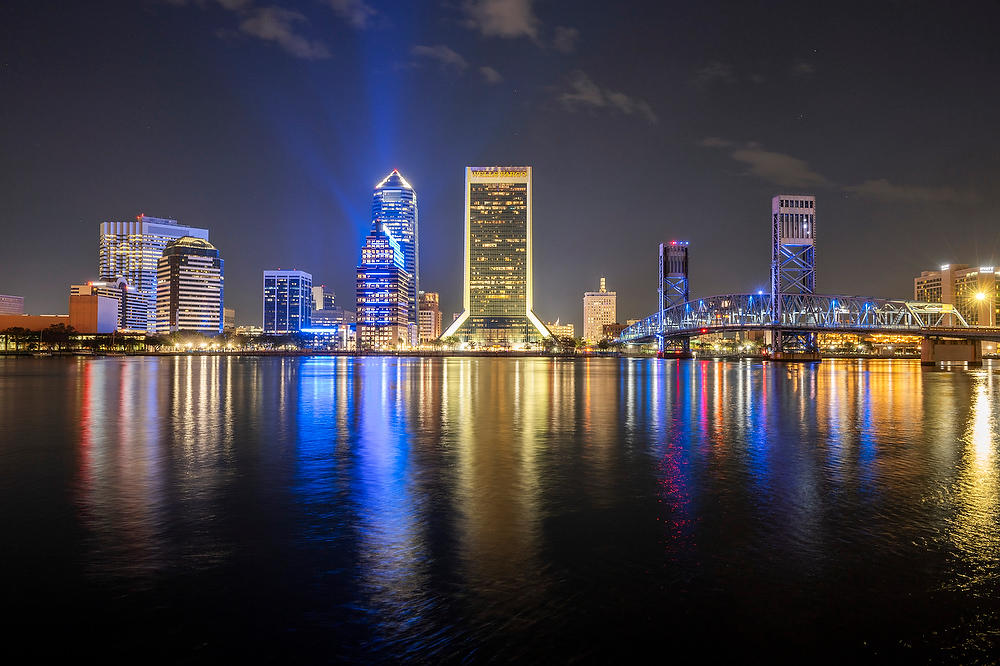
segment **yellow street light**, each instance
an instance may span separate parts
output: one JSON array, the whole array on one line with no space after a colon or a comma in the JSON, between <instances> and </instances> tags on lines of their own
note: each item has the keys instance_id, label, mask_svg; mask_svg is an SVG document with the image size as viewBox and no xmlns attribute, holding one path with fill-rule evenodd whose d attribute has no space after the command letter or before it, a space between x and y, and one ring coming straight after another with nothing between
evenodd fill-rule
<instances>
[{"instance_id":1,"label":"yellow street light","mask_svg":"<svg viewBox=\"0 0 1000 666\"><path fill-rule=\"evenodd\" d=\"M986 294L983 292L979 292L975 294L975 298L980 301L982 301L986 299Z\"/></svg>"}]
</instances>

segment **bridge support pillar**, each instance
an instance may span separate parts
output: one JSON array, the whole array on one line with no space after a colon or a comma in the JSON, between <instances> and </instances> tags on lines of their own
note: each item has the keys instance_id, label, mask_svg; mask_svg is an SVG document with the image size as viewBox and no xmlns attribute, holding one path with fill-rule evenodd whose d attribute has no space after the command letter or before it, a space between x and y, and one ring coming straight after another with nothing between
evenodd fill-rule
<instances>
[{"instance_id":1,"label":"bridge support pillar","mask_svg":"<svg viewBox=\"0 0 1000 666\"><path fill-rule=\"evenodd\" d=\"M982 366L982 342L978 340L951 340L931 338L924 338L921 343L921 364L925 366L934 366L940 362L965 362L970 366Z\"/></svg>"},{"instance_id":2,"label":"bridge support pillar","mask_svg":"<svg viewBox=\"0 0 1000 666\"><path fill-rule=\"evenodd\" d=\"M670 346L666 346L662 341L657 354L657 358L674 359L681 359L692 358L693 356L690 350L690 338L680 338L680 345Z\"/></svg>"}]
</instances>

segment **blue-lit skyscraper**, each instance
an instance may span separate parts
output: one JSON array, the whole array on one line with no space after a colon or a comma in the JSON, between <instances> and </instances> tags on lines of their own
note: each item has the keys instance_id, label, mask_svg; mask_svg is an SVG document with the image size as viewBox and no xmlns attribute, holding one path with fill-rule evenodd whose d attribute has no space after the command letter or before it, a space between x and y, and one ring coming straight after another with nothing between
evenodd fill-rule
<instances>
[{"instance_id":1,"label":"blue-lit skyscraper","mask_svg":"<svg viewBox=\"0 0 1000 666\"><path fill-rule=\"evenodd\" d=\"M297 270L273 270L263 272L263 333L268 334L279 334L294 333L310 326L312 306L312 275L306 272Z\"/></svg>"},{"instance_id":2,"label":"blue-lit skyscraper","mask_svg":"<svg viewBox=\"0 0 1000 666\"><path fill-rule=\"evenodd\" d=\"M408 319L410 344L415 344L418 327L419 256L418 245L418 214L416 194L408 182L395 169L375 187L372 206L372 221L380 221L385 229L396 240L403 255L404 269L410 276L410 284L408 288Z\"/></svg>"},{"instance_id":3,"label":"blue-lit skyscraper","mask_svg":"<svg viewBox=\"0 0 1000 666\"><path fill-rule=\"evenodd\" d=\"M409 321L409 299L411 276L404 268L405 260L399 244L387 231L377 217L361 253L361 260L357 268L357 345L363 349L382 349L406 347L412 345Z\"/></svg>"}]
</instances>

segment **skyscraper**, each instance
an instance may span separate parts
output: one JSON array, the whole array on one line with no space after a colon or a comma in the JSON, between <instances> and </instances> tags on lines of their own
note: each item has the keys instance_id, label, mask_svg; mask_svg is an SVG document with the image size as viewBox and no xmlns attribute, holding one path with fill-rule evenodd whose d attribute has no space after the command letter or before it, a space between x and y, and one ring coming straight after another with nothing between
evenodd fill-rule
<instances>
[{"instance_id":1,"label":"skyscraper","mask_svg":"<svg viewBox=\"0 0 1000 666\"><path fill-rule=\"evenodd\" d=\"M327 289L325 285L312 286L312 310L326 310L333 309L336 304L335 292L331 290Z\"/></svg>"},{"instance_id":2,"label":"skyscraper","mask_svg":"<svg viewBox=\"0 0 1000 666\"><path fill-rule=\"evenodd\" d=\"M995 326L1000 319L1000 273L992 266L973 267L965 264L944 264L939 271L923 271L920 276L914 278L914 297L916 301L952 304L970 325Z\"/></svg>"},{"instance_id":3,"label":"skyscraper","mask_svg":"<svg viewBox=\"0 0 1000 666\"><path fill-rule=\"evenodd\" d=\"M100 250L98 271L100 280L112 282L123 277L136 295L137 300L144 301L146 313L144 320L132 322L138 329L152 332L157 327L157 310L156 306L158 261L169 241L186 236L208 241L209 230L180 225L174 220L138 215L135 220L103 222L100 226Z\"/></svg>"},{"instance_id":4,"label":"skyscraper","mask_svg":"<svg viewBox=\"0 0 1000 666\"><path fill-rule=\"evenodd\" d=\"M10 295L0 295L0 314L17 315L23 314L24 306L24 301L23 297Z\"/></svg>"},{"instance_id":5,"label":"skyscraper","mask_svg":"<svg viewBox=\"0 0 1000 666\"><path fill-rule=\"evenodd\" d=\"M411 277L404 267L404 256L398 243L376 217L372 231L368 236L362 249L361 260L357 268L357 345L363 349L382 349L406 347L411 345L409 317L409 298Z\"/></svg>"},{"instance_id":6,"label":"skyscraper","mask_svg":"<svg viewBox=\"0 0 1000 666\"><path fill-rule=\"evenodd\" d=\"M583 298L584 319L583 338L592 342L596 342L604 339L604 326L616 323L616 292L606 290L606 284L605 277L600 277L600 290L596 292L585 292Z\"/></svg>"},{"instance_id":7,"label":"skyscraper","mask_svg":"<svg viewBox=\"0 0 1000 666\"><path fill-rule=\"evenodd\" d=\"M376 185L373 195L372 210L372 221L379 220L387 231L397 242L404 258L404 268L410 275L410 285L408 291L408 323L411 327L411 344L415 344L419 321L418 311L419 271L419 247L417 199L415 191L395 168L386 178Z\"/></svg>"},{"instance_id":8,"label":"skyscraper","mask_svg":"<svg viewBox=\"0 0 1000 666\"><path fill-rule=\"evenodd\" d=\"M281 334L294 333L310 326L311 320L313 291L311 274L297 270L273 270L263 272L263 318L262 329L265 334Z\"/></svg>"},{"instance_id":9,"label":"skyscraper","mask_svg":"<svg viewBox=\"0 0 1000 666\"><path fill-rule=\"evenodd\" d=\"M466 167L465 204L464 311L446 331L445 337L454 336L462 341L485 345L517 346L539 342L550 334L532 310L532 186L531 167L522 166Z\"/></svg>"},{"instance_id":10,"label":"skyscraper","mask_svg":"<svg viewBox=\"0 0 1000 666\"><path fill-rule=\"evenodd\" d=\"M156 303L157 309L156 331L161 334L180 330L197 331L212 334L221 332L223 323L224 283L223 260L219 257L219 252L208 240L187 236L168 242L158 262Z\"/></svg>"},{"instance_id":11,"label":"skyscraper","mask_svg":"<svg viewBox=\"0 0 1000 666\"><path fill-rule=\"evenodd\" d=\"M442 329L442 315L439 305L439 294L436 292L429 292L419 291L419 342L426 342L434 340L440 337Z\"/></svg>"}]
</instances>

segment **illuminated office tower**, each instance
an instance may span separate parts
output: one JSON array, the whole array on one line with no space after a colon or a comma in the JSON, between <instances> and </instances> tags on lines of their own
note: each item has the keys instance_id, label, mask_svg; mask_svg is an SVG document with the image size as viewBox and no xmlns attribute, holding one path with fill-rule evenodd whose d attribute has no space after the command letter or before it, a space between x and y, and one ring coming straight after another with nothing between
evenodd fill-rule
<instances>
[{"instance_id":1,"label":"illuminated office tower","mask_svg":"<svg viewBox=\"0 0 1000 666\"><path fill-rule=\"evenodd\" d=\"M146 331L147 301L128 286L127 282L123 277L113 281L91 281L86 284L71 285L71 296L86 296L97 295L111 298L118 302L119 317L118 328L122 330Z\"/></svg>"},{"instance_id":2,"label":"illuminated office tower","mask_svg":"<svg viewBox=\"0 0 1000 666\"><path fill-rule=\"evenodd\" d=\"M419 342L425 342L435 340L441 336L442 328L442 315L439 304L439 294L436 292L429 292L419 291Z\"/></svg>"},{"instance_id":3,"label":"illuminated office tower","mask_svg":"<svg viewBox=\"0 0 1000 666\"><path fill-rule=\"evenodd\" d=\"M23 297L10 295L0 295L0 314L17 315L23 314L24 306L24 301Z\"/></svg>"},{"instance_id":4,"label":"illuminated office tower","mask_svg":"<svg viewBox=\"0 0 1000 666\"><path fill-rule=\"evenodd\" d=\"M920 276L914 278L914 298L918 301L950 304L955 306L969 325L996 326L1000 318L1000 273L992 266L973 267L965 264L944 264L939 271L923 271Z\"/></svg>"},{"instance_id":5,"label":"illuminated office tower","mask_svg":"<svg viewBox=\"0 0 1000 666\"><path fill-rule=\"evenodd\" d=\"M418 301L419 283L419 247L417 199L415 192L408 182L395 169L376 186L373 193L372 212L372 221L379 220L387 231L397 242L404 258L404 270L410 274L410 285L408 289L408 323L410 327L411 344L416 344L419 325L419 305Z\"/></svg>"},{"instance_id":6,"label":"illuminated office tower","mask_svg":"<svg viewBox=\"0 0 1000 666\"><path fill-rule=\"evenodd\" d=\"M223 323L224 283L223 261L217 249L205 239L192 237L182 237L168 243L158 262L157 285L157 318L156 331L161 334L182 330L213 334L221 332Z\"/></svg>"},{"instance_id":7,"label":"illuminated office tower","mask_svg":"<svg viewBox=\"0 0 1000 666\"><path fill-rule=\"evenodd\" d=\"M466 167L465 203L464 311L443 335L479 345L520 346L539 342L550 334L532 310L532 188L531 167L498 167Z\"/></svg>"},{"instance_id":8,"label":"illuminated office tower","mask_svg":"<svg viewBox=\"0 0 1000 666\"><path fill-rule=\"evenodd\" d=\"M409 315L409 298L411 277L404 267L404 256L398 243L376 217L372 231L368 236L362 249L361 260L357 268L356 304L357 308L357 346L363 349L396 349L411 346Z\"/></svg>"},{"instance_id":9,"label":"illuminated office tower","mask_svg":"<svg viewBox=\"0 0 1000 666\"><path fill-rule=\"evenodd\" d=\"M313 291L311 274L297 270L272 270L263 272L263 317L262 328L264 333L269 335L295 333L311 325Z\"/></svg>"},{"instance_id":10,"label":"illuminated office tower","mask_svg":"<svg viewBox=\"0 0 1000 666\"><path fill-rule=\"evenodd\" d=\"M208 241L209 230L180 225L174 220L139 215L133 220L104 222L100 226L99 278L103 281L113 282L123 277L135 294L136 299L145 302L146 316L144 321L133 322L138 330L155 331L157 324L157 310L156 306L158 262L167 244L173 240L186 236Z\"/></svg>"},{"instance_id":11,"label":"illuminated office tower","mask_svg":"<svg viewBox=\"0 0 1000 666\"><path fill-rule=\"evenodd\" d=\"M585 292L583 299L584 319L583 338L590 341L595 342L604 339L604 326L616 323L617 319L616 312L616 292L607 292L605 277L600 277L600 290L596 292Z\"/></svg>"}]
</instances>

